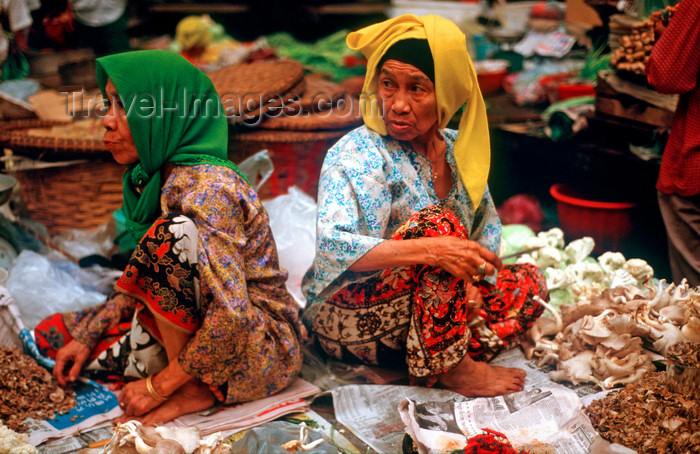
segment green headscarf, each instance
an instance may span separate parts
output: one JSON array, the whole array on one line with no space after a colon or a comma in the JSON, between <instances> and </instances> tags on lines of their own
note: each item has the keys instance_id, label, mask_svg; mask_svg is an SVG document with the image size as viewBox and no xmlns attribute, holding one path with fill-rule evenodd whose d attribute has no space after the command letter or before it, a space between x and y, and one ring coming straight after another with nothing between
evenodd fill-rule
<instances>
[{"instance_id":1,"label":"green headscarf","mask_svg":"<svg viewBox=\"0 0 700 454\"><path fill-rule=\"evenodd\" d=\"M126 227L138 242L161 213L160 201L163 165L168 162L178 165L193 165L205 163L224 166L241 173L227 157L228 131L227 121L223 107L210 79L201 71L176 52L162 50L149 50L129 52L103 57L96 60L97 81L103 94L108 79L112 81L121 99L127 114L127 120L138 152L139 162L129 165L123 179L124 212L126 219Z\"/></svg>"}]
</instances>

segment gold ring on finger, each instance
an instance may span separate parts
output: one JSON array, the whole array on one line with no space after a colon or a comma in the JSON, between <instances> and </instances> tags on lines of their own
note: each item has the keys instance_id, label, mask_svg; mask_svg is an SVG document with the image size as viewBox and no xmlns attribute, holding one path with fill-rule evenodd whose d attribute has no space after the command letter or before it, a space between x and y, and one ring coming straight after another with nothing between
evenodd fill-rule
<instances>
[{"instance_id":1,"label":"gold ring on finger","mask_svg":"<svg viewBox=\"0 0 700 454\"><path fill-rule=\"evenodd\" d=\"M486 271L487 262L485 261L477 268L477 272L482 275L485 275L487 270Z\"/></svg>"},{"instance_id":2,"label":"gold ring on finger","mask_svg":"<svg viewBox=\"0 0 700 454\"><path fill-rule=\"evenodd\" d=\"M477 274L476 274L472 276L472 280L476 282L481 280L481 276Z\"/></svg>"}]
</instances>

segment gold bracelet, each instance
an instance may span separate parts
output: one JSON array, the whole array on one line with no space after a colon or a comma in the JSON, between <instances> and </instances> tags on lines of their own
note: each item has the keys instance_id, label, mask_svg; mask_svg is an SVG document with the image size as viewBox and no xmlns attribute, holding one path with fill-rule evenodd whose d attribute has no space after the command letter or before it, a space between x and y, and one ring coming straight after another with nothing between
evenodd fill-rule
<instances>
[{"instance_id":1,"label":"gold bracelet","mask_svg":"<svg viewBox=\"0 0 700 454\"><path fill-rule=\"evenodd\" d=\"M152 381L152 376L148 376L150 377L147 377L146 382L147 389L151 397L160 402L164 402L169 399L160 395L156 392L153 386Z\"/></svg>"}]
</instances>

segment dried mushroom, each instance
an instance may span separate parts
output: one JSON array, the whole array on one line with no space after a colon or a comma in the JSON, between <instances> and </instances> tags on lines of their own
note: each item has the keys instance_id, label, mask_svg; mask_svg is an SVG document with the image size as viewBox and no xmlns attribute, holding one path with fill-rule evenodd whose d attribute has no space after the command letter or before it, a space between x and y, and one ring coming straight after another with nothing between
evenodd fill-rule
<instances>
[{"instance_id":1,"label":"dried mushroom","mask_svg":"<svg viewBox=\"0 0 700 454\"><path fill-rule=\"evenodd\" d=\"M29 417L38 420L52 419L57 414L65 414L75 406L75 393L71 390L63 390L49 372L38 364L34 359L14 349L0 348L0 419L11 429L22 433L26 428L22 421Z\"/></svg>"},{"instance_id":2,"label":"dried mushroom","mask_svg":"<svg viewBox=\"0 0 700 454\"><path fill-rule=\"evenodd\" d=\"M142 424L138 421L132 420L122 424L117 425L114 435L105 446L102 452L107 454L222 454L230 452L231 446L223 441L223 436L218 432L201 438L199 430L195 427L173 428L162 426L156 427Z\"/></svg>"},{"instance_id":3,"label":"dried mushroom","mask_svg":"<svg viewBox=\"0 0 700 454\"><path fill-rule=\"evenodd\" d=\"M544 317L532 326L522 344L528 358L536 358L539 365L553 364L557 369L549 375L555 381L570 381L575 384L587 382L598 384L603 389L634 382L644 373L653 369L650 359L643 347L643 343L650 344L656 352L665 355L674 351L674 345L684 342L692 342L697 334L693 324L700 318L700 288L690 288L685 281L678 286L661 281L655 286L649 286L643 291L633 284L606 289L599 296L570 305L561 305L561 321L554 321ZM696 380L685 375L683 380ZM614 272L623 271L619 267Z\"/></svg>"},{"instance_id":4,"label":"dried mushroom","mask_svg":"<svg viewBox=\"0 0 700 454\"><path fill-rule=\"evenodd\" d=\"M594 427L603 438L611 442L618 443L641 453L683 453L700 452L700 402L669 390L667 386L666 375L662 372L651 372L646 374L636 383L629 384L620 390L611 391L603 398L592 402L585 410Z\"/></svg>"}]
</instances>

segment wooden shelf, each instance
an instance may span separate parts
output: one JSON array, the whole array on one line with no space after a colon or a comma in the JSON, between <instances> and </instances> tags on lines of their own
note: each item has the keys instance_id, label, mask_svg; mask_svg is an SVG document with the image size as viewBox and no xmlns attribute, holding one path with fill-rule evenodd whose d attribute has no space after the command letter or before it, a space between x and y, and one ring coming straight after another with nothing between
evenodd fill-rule
<instances>
[{"instance_id":1,"label":"wooden shelf","mask_svg":"<svg viewBox=\"0 0 700 454\"><path fill-rule=\"evenodd\" d=\"M388 4L382 3L343 3L341 4L333 4L318 6L310 8L310 11L316 14L323 15L358 15L381 14L385 13L388 7Z\"/></svg>"},{"instance_id":2,"label":"wooden shelf","mask_svg":"<svg viewBox=\"0 0 700 454\"><path fill-rule=\"evenodd\" d=\"M248 12L249 8L245 5L237 5L225 3L172 3L168 4L161 4L151 5L149 9L151 13L202 14L208 13L217 14L238 14Z\"/></svg>"}]
</instances>

